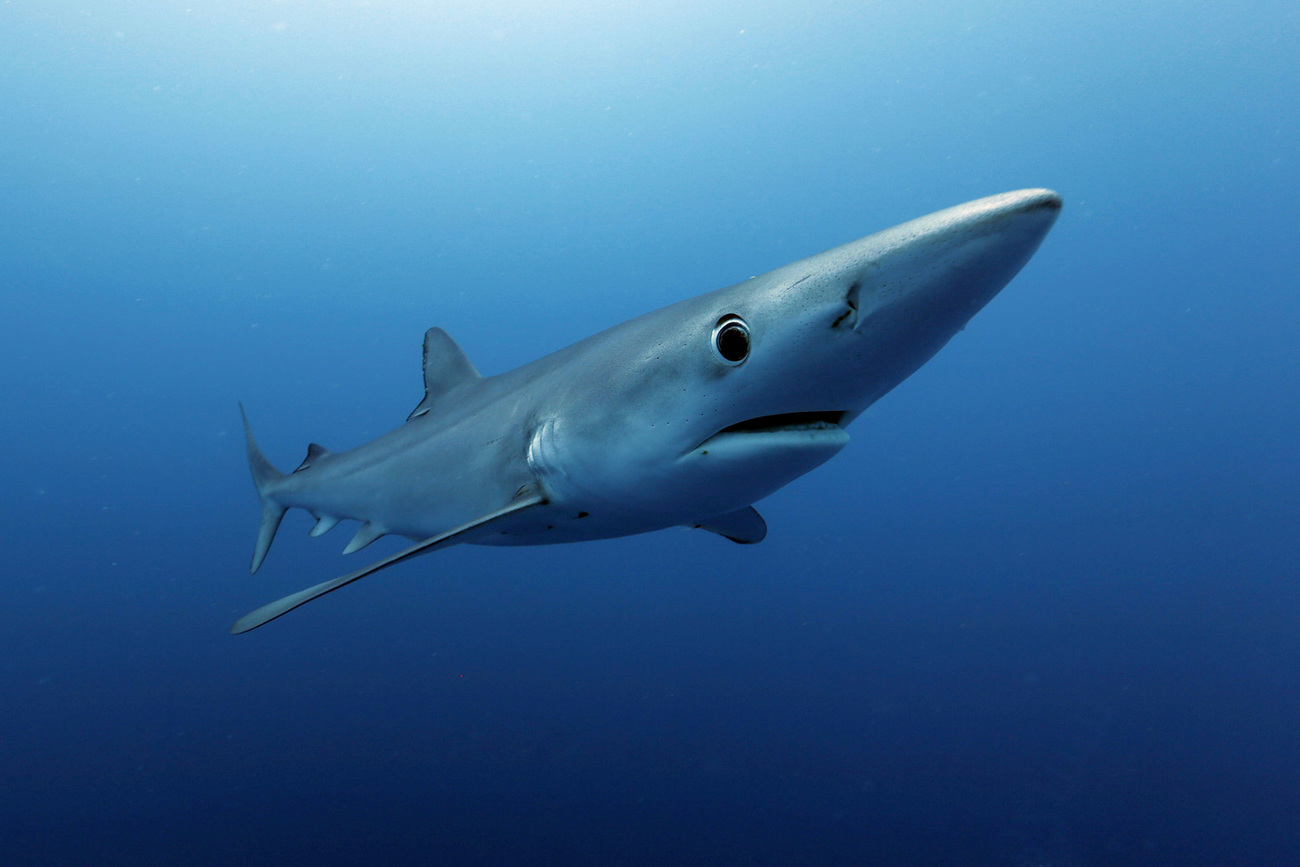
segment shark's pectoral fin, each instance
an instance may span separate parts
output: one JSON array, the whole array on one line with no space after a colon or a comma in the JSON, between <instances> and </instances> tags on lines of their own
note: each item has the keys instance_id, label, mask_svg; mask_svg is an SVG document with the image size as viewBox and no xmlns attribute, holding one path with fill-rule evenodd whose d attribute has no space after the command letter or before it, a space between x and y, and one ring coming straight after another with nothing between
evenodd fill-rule
<instances>
[{"instance_id":1,"label":"shark's pectoral fin","mask_svg":"<svg viewBox=\"0 0 1300 867\"><path fill-rule=\"evenodd\" d=\"M752 505L735 511L712 517L706 520L692 525L694 528L703 529L725 537L740 544L754 544L763 540L767 532L766 522Z\"/></svg>"},{"instance_id":2,"label":"shark's pectoral fin","mask_svg":"<svg viewBox=\"0 0 1300 867\"><path fill-rule=\"evenodd\" d=\"M356 571L292 594L249 613L235 623L229 631L233 634L248 632L306 603L375 572L423 553L473 540L493 532L520 512L547 503L546 497L531 486L524 490L507 506L425 540Z\"/></svg>"},{"instance_id":3,"label":"shark's pectoral fin","mask_svg":"<svg viewBox=\"0 0 1300 867\"><path fill-rule=\"evenodd\" d=\"M436 399L454 387L481 379L480 375L462 349L443 329L434 327L426 331L423 352L423 361L425 385L425 396L408 417L408 421L428 413Z\"/></svg>"}]
</instances>

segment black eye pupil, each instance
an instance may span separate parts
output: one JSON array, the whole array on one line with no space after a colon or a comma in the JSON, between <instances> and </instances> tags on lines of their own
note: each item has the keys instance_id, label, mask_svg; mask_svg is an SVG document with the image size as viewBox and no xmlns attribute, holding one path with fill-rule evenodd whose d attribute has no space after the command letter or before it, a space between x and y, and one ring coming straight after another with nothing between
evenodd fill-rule
<instances>
[{"instance_id":1,"label":"black eye pupil","mask_svg":"<svg viewBox=\"0 0 1300 867\"><path fill-rule=\"evenodd\" d=\"M747 357L750 347L748 330L736 324L729 324L722 328L718 333L716 341L717 350L724 359L733 363L739 363Z\"/></svg>"}]
</instances>

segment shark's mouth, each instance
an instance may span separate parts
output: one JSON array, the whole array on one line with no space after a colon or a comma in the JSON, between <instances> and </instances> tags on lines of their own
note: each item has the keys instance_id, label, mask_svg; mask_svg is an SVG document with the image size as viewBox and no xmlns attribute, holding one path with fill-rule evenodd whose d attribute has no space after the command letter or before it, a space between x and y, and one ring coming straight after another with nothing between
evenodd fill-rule
<instances>
[{"instance_id":1,"label":"shark's mouth","mask_svg":"<svg viewBox=\"0 0 1300 867\"><path fill-rule=\"evenodd\" d=\"M771 433L791 431L808 431L838 429L845 413L841 411L797 412L763 416L736 423L721 430L715 436L737 433Z\"/></svg>"},{"instance_id":2,"label":"shark's mouth","mask_svg":"<svg viewBox=\"0 0 1300 867\"><path fill-rule=\"evenodd\" d=\"M805 411L762 416L736 423L720 430L698 445L691 453L699 456L728 457L746 460L767 457L777 453L791 454L836 451L848 442L848 435L841 424L847 414L842 411Z\"/></svg>"}]
</instances>

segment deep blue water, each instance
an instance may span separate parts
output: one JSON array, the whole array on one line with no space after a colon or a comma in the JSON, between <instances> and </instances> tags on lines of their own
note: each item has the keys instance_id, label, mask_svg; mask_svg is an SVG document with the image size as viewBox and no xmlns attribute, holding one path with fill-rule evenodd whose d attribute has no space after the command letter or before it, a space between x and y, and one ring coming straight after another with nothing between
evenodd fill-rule
<instances>
[{"instance_id":1,"label":"deep blue water","mask_svg":"<svg viewBox=\"0 0 1300 867\"><path fill-rule=\"evenodd\" d=\"M1300 863L1300 588L1297 580L1300 270L1300 20L1292 3L1123 2L689 3L14 3L0 5L0 427L5 565L0 590L0 861L9 864L136 864L1282 865ZM760 505L772 532L754 548L685 530L586 545L523 549L457 548L396 568L243 637L225 632L247 610L400 547L392 538L344 560L345 530L310 541L310 517L293 512L259 575L246 575L259 512L245 466L236 402L243 399L270 459L292 468L310 440L348 449L400 423L420 397L420 336L434 323L452 332L485 374L503 371L624 319L948 205L1028 185L1059 189L1067 207L1035 260L941 355L856 422L847 451Z\"/></svg>"}]
</instances>

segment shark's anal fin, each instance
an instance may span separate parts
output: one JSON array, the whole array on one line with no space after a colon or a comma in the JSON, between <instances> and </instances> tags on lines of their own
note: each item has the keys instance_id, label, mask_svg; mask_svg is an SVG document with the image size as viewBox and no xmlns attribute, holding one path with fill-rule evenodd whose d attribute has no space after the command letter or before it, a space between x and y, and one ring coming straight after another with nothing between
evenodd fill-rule
<instances>
[{"instance_id":1,"label":"shark's anal fin","mask_svg":"<svg viewBox=\"0 0 1300 867\"><path fill-rule=\"evenodd\" d=\"M691 525L695 528L707 530L741 544L754 544L763 540L767 532L766 522L752 505L735 511L712 517L707 520Z\"/></svg>"},{"instance_id":2,"label":"shark's anal fin","mask_svg":"<svg viewBox=\"0 0 1300 867\"><path fill-rule=\"evenodd\" d=\"M240 634L256 628L304 604L373 573L423 553L473 540L495 531L499 525L505 523L524 510L546 504L546 496L529 486L507 506L425 540L356 571L295 593L260 608L244 616L231 627L230 634Z\"/></svg>"},{"instance_id":3,"label":"shark's anal fin","mask_svg":"<svg viewBox=\"0 0 1300 867\"><path fill-rule=\"evenodd\" d=\"M408 421L429 412L437 398L456 386L478 380L481 376L460 347L442 328L429 328L425 335L423 350L423 365L425 385L425 396L408 417Z\"/></svg>"}]
</instances>

